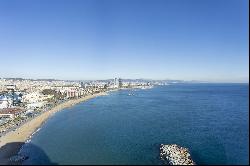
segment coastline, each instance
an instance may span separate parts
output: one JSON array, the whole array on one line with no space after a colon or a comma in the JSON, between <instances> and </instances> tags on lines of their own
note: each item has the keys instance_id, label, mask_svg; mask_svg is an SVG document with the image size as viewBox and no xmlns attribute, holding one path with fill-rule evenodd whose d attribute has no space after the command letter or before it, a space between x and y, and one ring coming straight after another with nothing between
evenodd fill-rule
<instances>
[{"instance_id":1,"label":"coastline","mask_svg":"<svg viewBox=\"0 0 250 166\"><path fill-rule=\"evenodd\" d=\"M30 137L36 130L40 128L44 122L45 122L52 116L57 112L74 105L99 96L106 95L108 94L106 93L111 91L106 91L108 92L103 92L91 95L90 95L77 99L70 100L60 104L49 110L45 112L31 120L26 123L25 123L14 131L11 131L0 138L0 165L9 164L13 163L8 159L12 156L16 155L19 151L22 146Z\"/></svg>"}]
</instances>

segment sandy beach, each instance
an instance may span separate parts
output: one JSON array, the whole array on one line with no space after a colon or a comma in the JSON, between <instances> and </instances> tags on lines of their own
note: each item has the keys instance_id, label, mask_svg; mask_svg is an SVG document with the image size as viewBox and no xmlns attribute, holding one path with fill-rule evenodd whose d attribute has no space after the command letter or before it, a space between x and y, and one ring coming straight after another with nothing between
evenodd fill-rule
<instances>
[{"instance_id":1,"label":"sandy beach","mask_svg":"<svg viewBox=\"0 0 250 166\"><path fill-rule=\"evenodd\" d=\"M8 133L0 138L0 164L12 164L9 160L10 157L18 153L18 152L21 147L30 136L50 117L55 113L68 107L70 107L76 104L101 95L107 95L107 93L106 92L102 92L100 93L87 96L77 99L70 100L64 103L58 105L50 110L45 112L31 120L21 126L16 130Z\"/></svg>"}]
</instances>

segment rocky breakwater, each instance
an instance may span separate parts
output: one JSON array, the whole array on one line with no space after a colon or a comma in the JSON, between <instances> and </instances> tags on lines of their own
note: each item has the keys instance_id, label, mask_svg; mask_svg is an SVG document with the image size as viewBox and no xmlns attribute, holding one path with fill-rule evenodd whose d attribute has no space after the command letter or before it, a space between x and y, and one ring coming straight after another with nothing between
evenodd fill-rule
<instances>
[{"instance_id":1,"label":"rocky breakwater","mask_svg":"<svg viewBox=\"0 0 250 166\"><path fill-rule=\"evenodd\" d=\"M194 161L192 160L188 149L186 148L181 147L175 144L166 145L162 144L160 146L160 157L164 162L165 163L171 165L196 165Z\"/></svg>"},{"instance_id":2,"label":"rocky breakwater","mask_svg":"<svg viewBox=\"0 0 250 166\"><path fill-rule=\"evenodd\" d=\"M23 155L19 154L11 157L10 158L9 160L13 163L23 162L23 161L28 159L30 157Z\"/></svg>"}]
</instances>

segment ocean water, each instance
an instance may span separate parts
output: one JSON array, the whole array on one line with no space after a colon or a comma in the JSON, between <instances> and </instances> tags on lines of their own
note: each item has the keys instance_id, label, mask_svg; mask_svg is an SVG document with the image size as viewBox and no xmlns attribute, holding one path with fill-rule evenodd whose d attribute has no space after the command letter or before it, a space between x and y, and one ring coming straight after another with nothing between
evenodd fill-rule
<instances>
[{"instance_id":1,"label":"ocean water","mask_svg":"<svg viewBox=\"0 0 250 166\"><path fill-rule=\"evenodd\" d=\"M61 111L57 113L45 123L37 133L35 133L30 142L24 145L20 152L29 156L29 159L22 164L136 164L162 164L159 158L159 144L176 144L188 148L194 161L198 164L249 164L249 101L249 84L174 84L166 86L158 86L152 89L140 90L121 90L116 92L112 92L107 96L100 96Z\"/></svg>"}]
</instances>

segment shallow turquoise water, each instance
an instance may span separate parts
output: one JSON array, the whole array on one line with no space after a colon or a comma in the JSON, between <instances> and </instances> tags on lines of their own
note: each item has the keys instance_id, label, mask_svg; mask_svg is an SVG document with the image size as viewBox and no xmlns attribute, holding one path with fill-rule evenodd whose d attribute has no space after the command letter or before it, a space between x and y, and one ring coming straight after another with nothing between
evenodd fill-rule
<instances>
[{"instance_id":1,"label":"shallow turquoise water","mask_svg":"<svg viewBox=\"0 0 250 166\"><path fill-rule=\"evenodd\" d=\"M36 133L32 139L30 144L26 144L21 151L31 157L23 164L136 164L161 164L159 157L159 144L170 144L174 143L189 148L194 161L199 164L249 164L249 144L249 112L249 96L248 92L249 88L249 84L177 84L173 85L156 87L152 89L132 91L133 90L123 90L116 92L112 92L107 96L100 96L57 113L44 124L39 132ZM133 92L133 96L127 95Z\"/></svg>"}]
</instances>

